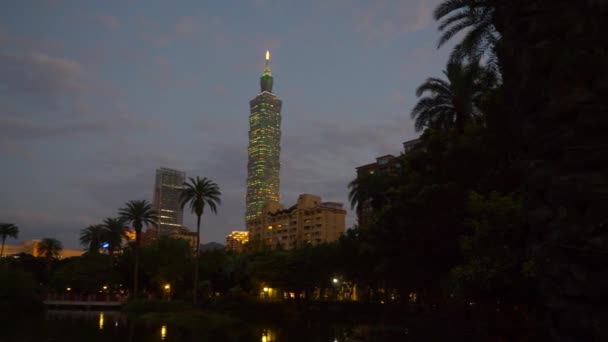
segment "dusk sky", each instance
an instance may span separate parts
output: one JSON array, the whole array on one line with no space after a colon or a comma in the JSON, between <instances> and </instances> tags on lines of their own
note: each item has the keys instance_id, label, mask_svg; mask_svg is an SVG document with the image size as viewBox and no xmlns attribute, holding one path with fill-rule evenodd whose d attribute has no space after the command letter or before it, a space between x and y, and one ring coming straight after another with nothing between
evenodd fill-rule
<instances>
[{"instance_id":1,"label":"dusk sky","mask_svg":"<svg viewBox=\"0 0 608 342\"><path fill-rule=\"evenodd\" d=\"M324 200L343 202L348 211L347 227L356 222L347 200L347 183L355 177L355 167L375 161L376 156L400 153L404 141L417 137L408 114L415 103L415 88L430 76L440 76L451 48L436 49L438 34L431 12L441 0L352 1L346 0L294 1L253 0L249 1L178 1L124 0L118 1L6 0L0 13L0 222L14 222L20 229L20 240L54 237L62 241L65 248L78 248L79 230L113 215L129 199L151 199L156 168L167 167L185 171L188 176L205 176L217 182L223 194L218 214L204 214L200 242L224 242L227 232L244 229L249 100L258 95L265 50L271 50L275 92L282 102L281 198L286 207L294 204L299 193L319 194ZM196 229L194 216L186 212L184 225Z\"/></svg>"}]
</instances>

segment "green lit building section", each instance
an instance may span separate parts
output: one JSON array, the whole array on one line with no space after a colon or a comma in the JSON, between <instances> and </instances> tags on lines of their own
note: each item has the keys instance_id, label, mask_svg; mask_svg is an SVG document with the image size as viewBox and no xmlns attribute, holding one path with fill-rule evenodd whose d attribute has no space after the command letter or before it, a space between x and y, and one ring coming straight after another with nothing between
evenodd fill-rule
<instances>
[{"instance_id":1,"label":"green lit building section","mask_svg":"<svg viewBox=\"0 0 608 342\"><path fill-rule=\"evenodd\" d=\"M269 63L271 59L267 51L265 69L260 81L261 92L255 98L250 101L248 161L247 167L248 171L246 201L246 221L256 218L262 211L263 205L270 201L279 201L280 178L280 171L281 107L282 103L272 91L273 79Z\"/></svg>"}]
</instances>

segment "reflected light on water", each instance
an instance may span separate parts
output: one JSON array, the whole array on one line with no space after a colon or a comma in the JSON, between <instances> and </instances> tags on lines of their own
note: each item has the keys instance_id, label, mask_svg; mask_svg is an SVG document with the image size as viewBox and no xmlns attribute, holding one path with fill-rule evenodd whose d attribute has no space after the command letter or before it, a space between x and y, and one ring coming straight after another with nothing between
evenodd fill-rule
<instances>
[{"instance_id":1,"label":"reflected light on water","mask_svg":"<svg viewBox=\"0 0 608 342\"><path fill-rule=\"evenodd\" d=\"M263 342L276 342L275 333L270 329L266 329L268 330L263 330L261 340Z\"/></svg>"},{"instance_id":2,"label":"reflected light on water","mask_svg":"<svg viewBox=\"0 0 608 342\"><path fill-rule=\"evenodd\" d=\"M104 313L102 312L100 312L99 317L99 330L103 330L104 324Z\"/></svg>"},{"instance_id":3,"label":"reflected light on water","mask_svg":"<svg viewBox=\"0 0 608 342\"><path fill-rule=\"evenodd\" d=\"M160 334L161 340L165 340L167 331L166 325L162 325L164 326L161 326Z\"/></svg>"}]
</instances>

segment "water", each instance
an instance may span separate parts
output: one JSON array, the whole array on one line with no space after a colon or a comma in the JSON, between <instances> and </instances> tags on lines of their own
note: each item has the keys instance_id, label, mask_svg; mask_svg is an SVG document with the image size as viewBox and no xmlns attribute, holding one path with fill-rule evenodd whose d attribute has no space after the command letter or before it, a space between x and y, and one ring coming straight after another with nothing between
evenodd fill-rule
<instances>
[{"instance_id":1,"label":"water","mask_svg":"<svg viewBox=\"0 0 608 342\"><path fill-rule=\"evenodd\" d=\"M325 320L317 322L299 322L283 323L279 326L271 323L263 325L249 325L240 323L236 325L205 326L205 324L198 321L174 323L161 321L156 323L130 318L124 313L113 311L62 311L50 310L44 313L17 317L4 318L1 325L0 342L50 342L95 341L106 342L144 342L203 341L274 342L338 342L363 341L367 342L408 341L408 330L395 326L386 326L348 325L332 323Z\"/></svg>"}]
</instances>

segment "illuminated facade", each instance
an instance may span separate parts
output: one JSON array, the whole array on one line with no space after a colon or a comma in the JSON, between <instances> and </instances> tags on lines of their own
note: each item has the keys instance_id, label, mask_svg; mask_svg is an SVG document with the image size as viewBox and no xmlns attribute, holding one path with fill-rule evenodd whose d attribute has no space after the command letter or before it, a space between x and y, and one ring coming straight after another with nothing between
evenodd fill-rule
<instances>
[{"instance_id":1,"label":"illuminated facade","mask_svg":"<svg viewBox=\"0 0 608 342\"><path fill-rule=\"evenodd\" d=\"M159 235L166 235L182 227L183 221L183 213L179 202L186 176L185 172L166 168L161 168L156 170L156 176L153 205L159 216L157 226Z\"/></svg>"},{"instance_id":2,"label":"illuminated facade","mask_svg":"<svg viewBox=\"0 0 608 342\"><path fill-rule=\"evenodd\" d=\"M277 202L268 202L263 209L263 214L252 220L248 221L247 226L249 233L249 243L253 249L268 248L281 248L286 250L308 245L314 245L336 241L345 232L345 222L346 212L343 208L343 204L334 202L322 202L319 196L307 194L300 195L296 204L286 209Z\"/></svg>"},{"instance_id":3,"label":"illuminated facade","mask_svg":"<svg viewBox=\"0 0 608 342\"><path fill-rule=\"evenodd\" d=\"M232 252L240 253L244 251L244 246L248 243L249 239L249 233L246 231L232 231L226 238L226 250Z\"/></svg>"},{"instance_id":4,"label":"illuminated facade","mask_svg":"<svg viewBox=\"0 0 608 342\"><path fill-rule=\"evenodd\" d=\"M270 55L267 50L265 68L260 80L261 92L255 98L250 101L248 161L247 168L248 172L247 181L246 206L245 220L248 221L260 215L264 206L268 202L279 202L280 172L281 109L282 103L272 91L273 79L270 67Z\"/></svg>"}]
</instances>

